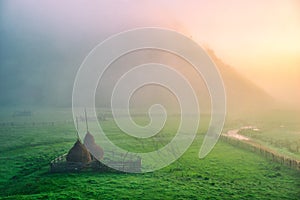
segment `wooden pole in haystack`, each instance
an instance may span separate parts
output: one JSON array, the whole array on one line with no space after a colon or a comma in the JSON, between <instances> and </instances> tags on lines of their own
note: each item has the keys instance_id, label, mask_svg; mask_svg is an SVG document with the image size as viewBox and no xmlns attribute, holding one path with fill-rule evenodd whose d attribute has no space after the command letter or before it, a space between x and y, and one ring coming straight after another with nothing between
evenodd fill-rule
<instances>
[{"instance_id":1,"label":"wooden pole in haystack","mask_svg":"<svg viewBox=\"0 0 300 200\"><path fill-rule=\"evenodd\" d=\"M76 117L76 131L78 141L80 138L79 138L78 125L78 117Z\"/></svg>"},{"instance_id":2,"label":"wooden pole in haystack","mask_svg":"<svg viewBox=\"0 0 300 200\"><path fill-rule=\"evenodd\" d=\"M88 128L88 124L87 117L86 108L84 109L85 117L86 125L87 133L89 131Z\"/></svg>"}]
</instances>

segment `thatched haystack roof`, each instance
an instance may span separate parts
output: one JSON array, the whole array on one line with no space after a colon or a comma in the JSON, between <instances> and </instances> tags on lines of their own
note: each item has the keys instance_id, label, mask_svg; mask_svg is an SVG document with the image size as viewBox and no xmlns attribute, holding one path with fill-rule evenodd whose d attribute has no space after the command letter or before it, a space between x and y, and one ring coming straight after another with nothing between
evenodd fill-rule
<instances>
[{"instance_id":1,"label":"thatched haystack roof","mask_svg":"<svg viewBox=\"0 0 300 200\"><path fill-rule=\"evenodd\" d=\"M98 145L95 142L94 136L88 132L87 132L84 139L84 144L86 147L93 155L97 160L99 160L103 159L104 153L103 149Z\"/></svg>"},{"instance_id":2,"label":"thatched haystack roof","mask_svg":"<svg viewBox=\"0 0 300 200\"><path fill-rule=\"evenodd\" d=\"M91 157L89 152L85 146L81 143L79 139L78 139L74 145L69 151L67 155L66 160L69 162L76 162L87 163L91 161Z\"/></svg>"}]
</instances>

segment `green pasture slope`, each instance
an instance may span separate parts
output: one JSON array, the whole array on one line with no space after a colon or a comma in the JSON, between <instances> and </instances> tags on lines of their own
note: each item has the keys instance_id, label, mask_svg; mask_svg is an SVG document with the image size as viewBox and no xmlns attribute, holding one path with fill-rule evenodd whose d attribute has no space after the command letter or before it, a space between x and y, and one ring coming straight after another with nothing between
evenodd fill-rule
<instances>
[{"instance_id":1,"label":"green pasture slope","mask_svg":"<svg viewBox=\"0 0 300 200\"><path fill-rule=\"evenodd\" d=\"M65 124L30 126L0 126L0 199L281 199L300 199L300 172L267 160L251 152L237 148L229 144L219 141L211 153L203 160L198 159L198 152L202 141L205 128L200 128L197 138L189 149L180 159L169 166L153 173L137 174L113 173L99 173L93 172L58 174L49 174L49 162L57 156L67 152L75 141L73 124ZM103 124L108 131L115 126L110 119ZM122 134L119 136L115 134L113 139L117 141L120 137L124 141ZM168 132L174 128L170 126L164 131ZM111 130L117 132L116 128Z\"/></svg>"}]
</instances>

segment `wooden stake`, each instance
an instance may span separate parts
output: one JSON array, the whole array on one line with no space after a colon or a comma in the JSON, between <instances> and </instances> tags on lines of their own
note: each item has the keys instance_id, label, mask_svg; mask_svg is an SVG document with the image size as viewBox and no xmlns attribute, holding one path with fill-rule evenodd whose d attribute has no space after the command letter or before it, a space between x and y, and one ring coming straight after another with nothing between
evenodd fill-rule
<instances>
[{"instance_id":1,"label":"wooden stake","mask_svg":"<svg viewBox=\"0 0 300 200\"><path fill-rule=\"evenodd\" d=\"M84 110L85 114L86 128L88 133L88 124L87 117L86 108Z\"/></svg>"},{"instance_id":2,"label":"wooden stake","mask_svg":"<svg viewBox=\"0 0 300 200\"><path fill-rule=\"evenodd\" d=\"M78 126L78 118L76 116L76 128L77 138L79 141L79 137Z\"/></svg>"}]
</instances>

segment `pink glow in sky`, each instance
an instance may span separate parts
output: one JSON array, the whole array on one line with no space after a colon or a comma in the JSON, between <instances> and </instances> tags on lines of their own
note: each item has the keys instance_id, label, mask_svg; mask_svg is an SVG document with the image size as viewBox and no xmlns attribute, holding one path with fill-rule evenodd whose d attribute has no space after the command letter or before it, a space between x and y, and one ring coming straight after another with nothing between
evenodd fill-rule
<instances>
[{"instance_id":1,"label":"pink glow in sky","mask_svg":"<svg viewBox=\"0 0 300 200\"><path fill-rule=\"evenodd\" d=\"M272 95L282 100L299 106L300 96L300 6L299 0L254 0L250 1L232 0L225 1L221 0L173 1L161 0L157 1L137 0L103 1L48 1L28 0L22 1L13 0L2 2L1 11L2 18L12 26L17 27L19 31L30 32L30 31L41 32L47 30L60 37L72 38L72 32L80 33L82 37L100 37L104 39L111 34L131 28L147 26L155 26L171 28L190 36L198 43L207 45L215 51L217 55L250 79L262 87Z\"/></svg>"}]
</instances>

